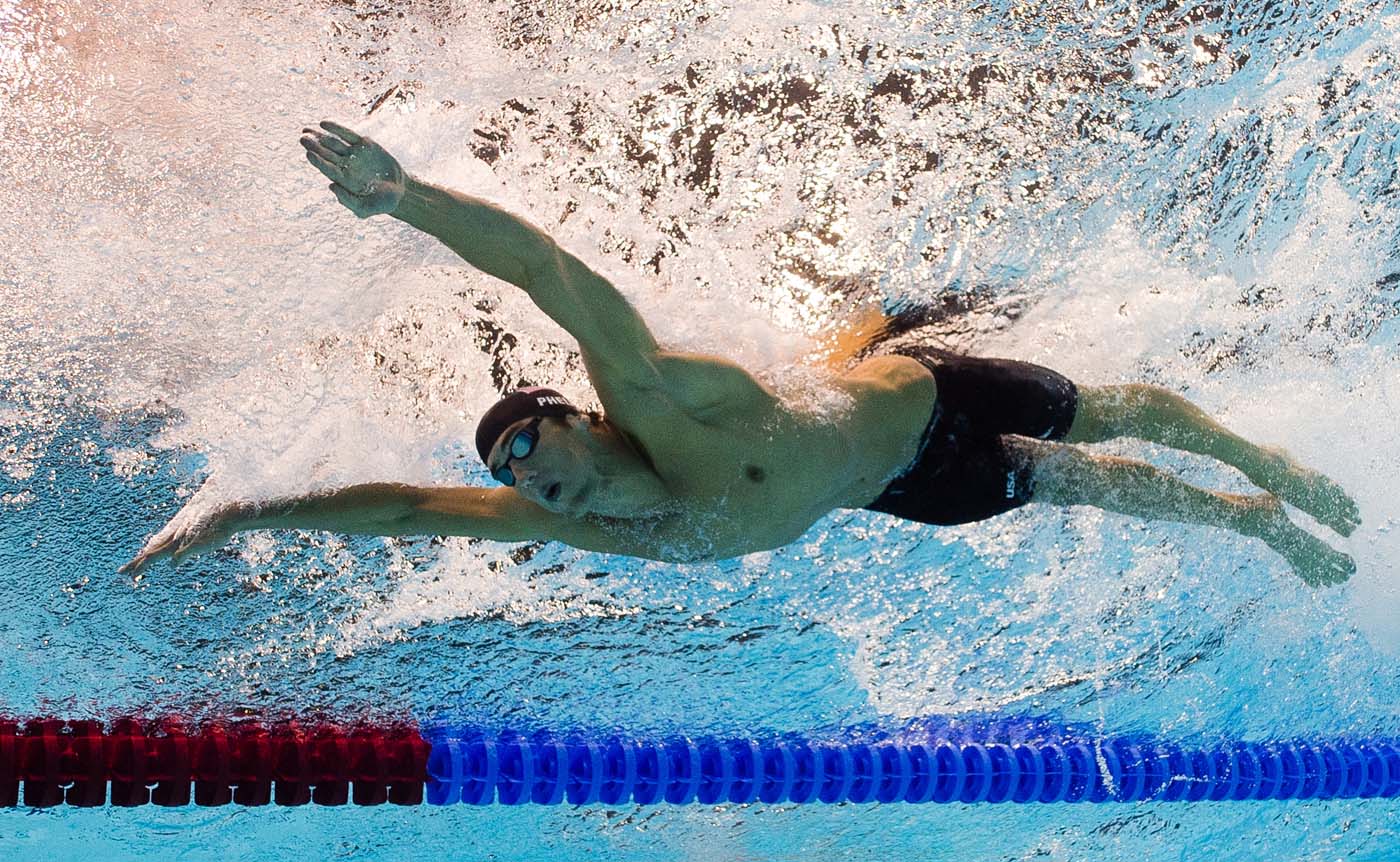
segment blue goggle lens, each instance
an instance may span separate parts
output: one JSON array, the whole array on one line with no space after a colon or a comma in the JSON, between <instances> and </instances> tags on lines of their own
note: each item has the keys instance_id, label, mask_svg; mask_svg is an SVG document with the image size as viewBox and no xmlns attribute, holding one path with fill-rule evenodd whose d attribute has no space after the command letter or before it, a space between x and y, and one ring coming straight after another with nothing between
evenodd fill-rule
<instances>
[{"instance_id":1,"label":"blue goggle lens","mask_svg":"<svg viewBox=\"0 0 1400 862\"><path fill-rule=\"evenodd\" d=\"M510 445L510 458L515 459L522 459L528 457L533 451L538 440L538 434L534 427L528 426L515 433Z\"/></svg>"},{"instance_id":2,"label":"blue goggle lens","mask_svg":"<svg viewBox=\"0 0 1400 862\"><path fill-rule=\"evenodd\" d=\"M536 419L533 423L517 431L510 441L508 455L506 461L491 474L495 480L508 487L512 487L515 483L515 476L508 466L512 460L521 460L529 456L534 450L539 439L538 428L539 419Z\"/></svg>"}]
</instances>

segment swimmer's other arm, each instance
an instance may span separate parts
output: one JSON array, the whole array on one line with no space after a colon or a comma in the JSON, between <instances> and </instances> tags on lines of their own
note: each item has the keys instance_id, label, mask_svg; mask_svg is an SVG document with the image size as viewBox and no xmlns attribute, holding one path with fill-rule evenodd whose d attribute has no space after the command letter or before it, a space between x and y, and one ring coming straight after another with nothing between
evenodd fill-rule
<instances>
[{"instance_id":1,"label":"swimmer's other arm","mask_svg":"<svg viewBox=\"0 0 1400 862\"><path fill-rule=\"evenodd\" d=\"M594 521L558 515L534 504L509 489L456 486L417 487L398 483L367 483L336 490L257 503L243 502L229 503L199 518L176 517L119 571L135 573L152 561L169 555L174 562L218 546L238 532L263 529L296 529L380 536L466 536L507 542L560 541L585 550L652 558L647 547L623 534L613 534Z\"/></svg>"},{"instance_id":2,"label":"swimmer's other arm","mask_svg":"<svg viewBox=\"0 0 1400 862\"><path fill-rule=\"evenodd\" d=\"M661 394L682 409L701 414L718 404L731 413L735 404L749 402L766 407L772 397L741 367L713 356L662 351L640 315L614 285L564 249L539 228L482 199L414 179L380 144L332 121L322 121L321 130L309 129L301 140L310 162L327 178L337 199L360 218L386 213L438 239L475 268L524 290L539 308L575 338L597 394L608 413L621 422L639 424L655 409L655 398Z\"/></svg>"},{"instance_id":3,"label":"swimmer's other arm","mask_svg":"<svg viewBox=\"0 0 1400 862\"><path fill-rule=\"evenodd\" d=\"M577 339L588 363L619 367L611 370L630 376L645 376L658 346L638 314L612 284L558 246L552 238L534 226L479 198L422 182L407 174L395 158L376 142L332 121L321 121L320 130L308 128L301 140L309 161L328 179L338 200L362 219L385 212L435 237L477 269L525 290L540 309Z\"/></svg>"},{"instance_id":4,"label":"swimmer's other arm","mask_svg":"<svg viewBox=\"0 0 1400 862\"><path fill-rule=\"evenodd\" d=\"M741 366L720 357L661 349L638 312L613 285L536 228L480 199L406 178L404 195L393 215L440 239L473 266L523 288L539 308L577 340L590 380L609 415L625 423L640 424L655 410L657 395L699 418L717 408L732 414L745 404L768 408L774 397Z\"/></svg>"},{"instance_id":5,"label":"swimmer's other arm","mask_svg":"<svg viewBox=\"0 0 1400 862\"><path fill-rule=\"evenodd\" d=\"M359 533L372 536L470 536L502 542L530 542L553 539L554 522L568 520L532 503L508 488L481 488L456 486L422 487L396 483L370 483L263 505L258 515L253 515L244 529L328 530L334 533Z\"/></svg>"},{"instance_id":6,"label":"swimmer's other arm","mask_svg":"<svg viewBox=\"0 0 1400 862\"><path fill-rule=\"evenodd\" d=\"M405 176L404 195L391 215L437 238L474 267L524 290L534 303L578 342L593 373L635 376L656 373L653 365L659 346L639 314L614 285L564 249L540 229L483 200Z\"/></svg>"}]
</instances>

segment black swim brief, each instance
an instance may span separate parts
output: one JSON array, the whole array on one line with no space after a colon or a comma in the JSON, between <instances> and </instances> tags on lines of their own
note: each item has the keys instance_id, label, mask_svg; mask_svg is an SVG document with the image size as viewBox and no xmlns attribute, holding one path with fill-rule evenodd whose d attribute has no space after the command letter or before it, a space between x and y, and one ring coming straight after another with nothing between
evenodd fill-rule
<instances>
[{"instance_id":1,"label":"black swim brief","mask_svg":"<svg viewBox=\"0 0 1400 862\"><path fill-rule=\"evenodd\" d=\"M981 520L1024 505L1033 495L1034 454L1022 438L1062 440L1070 429L1078 403L1077 389L1071 381L1050 369L1020 361L969 357L930 347L917 346L897 351L923 363L933 373L937 388L936 403L914 462L888 485L883 493L865 508L935 525L953 525Z\"/></svg>"}]
</instances>

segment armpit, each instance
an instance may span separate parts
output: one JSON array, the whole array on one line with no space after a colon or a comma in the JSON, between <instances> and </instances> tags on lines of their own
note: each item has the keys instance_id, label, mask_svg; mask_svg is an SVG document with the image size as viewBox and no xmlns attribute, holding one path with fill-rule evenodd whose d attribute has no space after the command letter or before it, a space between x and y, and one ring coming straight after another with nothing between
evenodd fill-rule
<instances>
[{"instance_id":1,"label":"armpit","mask_svg":"<svg viewBox=\"0 0 1400 862\"><path fill-rule=\"evenodd\" d=\"M670 515L650 518L628 519L592 515L577 519L568 519L571 523L561 526L559 540L581 549L675 563L700 562L716 558L718 549L715 542L696 529L690 519Z\"/></svg>"}]
</instances>

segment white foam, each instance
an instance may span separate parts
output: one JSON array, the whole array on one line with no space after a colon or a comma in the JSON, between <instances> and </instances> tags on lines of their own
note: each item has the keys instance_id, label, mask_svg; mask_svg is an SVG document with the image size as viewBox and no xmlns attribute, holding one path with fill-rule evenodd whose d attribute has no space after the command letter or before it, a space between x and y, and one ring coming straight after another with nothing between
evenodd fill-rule
<instances>
[{"instance_id":1,"label":"white foam","mask_svg":"<svg viewBox=\"0 0 1400 862\"><path fill-rule=\"evenodd\" d=\"M518 625L530 622L553 622L591 617L618 617L639 613L643 609L620 602L608 592L567 572L562 577L539 576L536 566L516 564L510 555L513 546L449 538L439 549L432 563L418 567L401 558L391 561L391 571L402 573L391 595L369 601L357 618L337 631L330 646L337 655L345 655L375 644L408 637L418 626L455 619L500 618ZM583 555L563 549L564 559L575 559Z\"/></svg>"},{"instance_id":2,"label":"white foam","mask_svg":"<svg viewBox=\"0 0 1400 862\"><path fill-rule=\"evenodd\" d=\"M1379 337L1371 344L1345 343L1316 322L1355 314L1382 272L1384 254L1353 229L1360 211L1354 197L1327 180L1248 280L1169 265L1140 239L1133 218L1125 215L1105 234L1103 251L1068 273L1064 286L1009 330L986 338L980 350L1049 364L1084 384L1150 381L1181 391L1236 432L1258 443L1285 447L1303 463L1338 480L1360 506L1363 526L1347 541L1293 509L1295 520L1353 556L1359 569L1345 589L1354 621L1375 647L1393 652L1400 643L1400 594L1392 577L1400 546L1393 527L1393 490L1400 481L1400 454L1391 431L1400 419L1400 365L1394 357L1394 338ZM1206 349L1222 356L1223 367L1202 373L1202 356L1191 354L1190 345L1203 343L1202 334L1217 341ZM1263 301L1242 301L1254 284L1282 287ZM1227 351L1240 340L1251 361L1241 363Z\"/></svg>"},{"instance_id":3,"label":"white foam","mask_svg":"<svg viewBox=\"0 0 1400 862\"><path fill-rule=\"evenodd\" d=\"M72 347L99 369L97 385L116 409L163 401L187 418L154 442L204 453L217 480L192 500L202 506L228 496L272 497L360 481L456 482L473 421L495 396L469 320L478 299L496 302L489 316L517 336L519 364L582 400L588 396L565 335L515 290L475 274L438 243L384 217L357 221L335 203L295 143L301 124L336 117L380 140L420 177L480 195L532 220L620 287L667 345L715 352L768 374L798 401L841 408L811 377L780 371L845 311L841 277L868 279L883 296L938 299L944 287L1027 282L1037 301L1011 329L982 333L977 349L1046 363L1087 384L1147 380L1181 391L1247 437L1280 445L1339 479L1360 501L1365 524L1349 544L1361 568L1348 589L1357 623L1378 646L1397 643L1390 491L1397 485L1395 323L1355 340L1323 320L1361 320L1366 292L1394 256L1351 184L1332 178L1303 184L1295 207L1296 159L1310 147L1337 163L1354 152L1328 136L1317 88L1334 64L1330 55L1305 56L1254 88L1205 87L1173 107L1205 117L1177 158L1192 161L1215 129L1262 119L1274 133L1259 192L1284 195L1276 218L1163 250L1175 222L1144 228L1147 208L1111 163L1118 150L1068 135L1065 118L1008 96L1008 82L989 80L987 98L961 99L974 65L991 62L1016 75L1028 54L971 42L983 13L915 3L893 28L882 11L801 3L772 12L734 4L697 23L681 5L617 9L580 23L566 4L544 5L532 41L506 48L494 7L455 17L408 9L409 25L382 27L347 8L279 4L273 12L130 0L116 10L54 7L77 36L46 64L36 99L14 99L7 120L33 132L0 157L0 176L21 177L0 246L10 264L0 319L37 344L33 365L62 369ZM569 585L540 591L487 543L448 542L435 562L406 573L396 593L335 637L344 651L456 615L591 613L601 599ZM836 110L800 150L782 137L802 116L743 116L720 108L721 96L798 77L820 82L829 105L864 104L883 51L916 45L905 70L945 75L946 96L918 110L887 94L881 123L942 160L895 190L885 146L859 148ZM1090 633L1098 603L1075 580L1102 576L1103 522L1082 512L1066 527L1078 550L1060 548L1026 519L941 534L996 570L1029 553L1048 565L1049 580L1024 587L1055 596ZM893 657L898 608L859 606L881 586L874 582L828 624L858 645L855 673L883 709L914 709L923 682L946 679L964 646L949 640ZM713 155L724 195L686 185L675 136L711 126L728 130ZM1394 18L1331 49L1349 73L1365 77L1372 53L1393 43ZM1062 76L1025 71L1027 89L1047 105L1079 96L1086 55L1075 55ZM1131 651L1119 640L1085 663L1074 657L1046 670L1038 685L1102 671ZM1174 552L1137 546L1126 577L1144 584L1172 567ZM665 168L653 197L626 153L634 138ZM45 444L0 455L12 478L30 479ZM663 98L694 63L703 82L695 95ZM494 165L473 154L489 134L510 134ZM1099 183L1113 190L1081 213L1068 198ZM1205 232L1211 213L1184 205L1173 217ZM113 451L114 470L127 477L143 463L136 452ZM1165 73L1145 46L1137 70L1157 85ZM540 118L510 129L511 99ZM861 40L879 44L871 62L847 62ZM1108 132L1133 144L1137 130L1122 117ZM1084 157L1086 169L1043 155L1058 148ZM667 251L659 275L640 263L655 249ZM1188 168L1162 165L1164 184ZM1376 115L1395 107L1377 92ZM934 681L935 701L955 694ZM1255 285L1280 292L1249 299ZM266 550L249 544L251 566Z\"/></svg>"}]
</instances>

